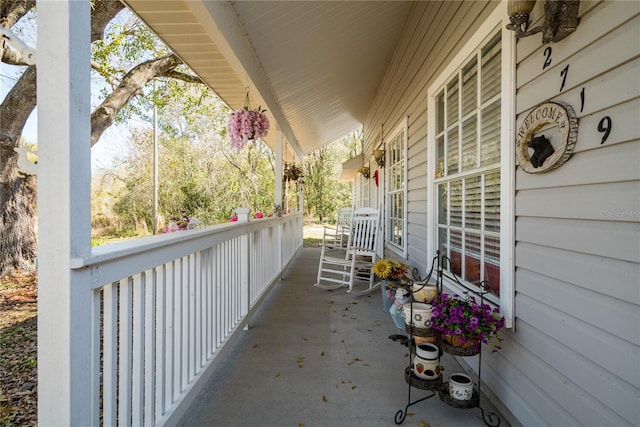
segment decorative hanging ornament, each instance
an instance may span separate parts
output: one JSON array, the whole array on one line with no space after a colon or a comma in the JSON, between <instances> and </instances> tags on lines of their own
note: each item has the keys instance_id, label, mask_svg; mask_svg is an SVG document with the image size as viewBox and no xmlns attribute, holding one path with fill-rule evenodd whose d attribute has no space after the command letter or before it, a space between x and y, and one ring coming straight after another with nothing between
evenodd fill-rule
<instances>
[{"instance_id":1,"label":"decorative hanging ornament","mask_svg":"<svg viewBox=\"0 0 640 427\"><path fill-rule=\"evenodd\" d=\"M247 88L244 108L233 111L228 117L227 126L227 131L231 141L231 145L239 151L251 140L255 145L255 141L267 135L269 127L269 121L266 115L266 109L262 110L260 106L256 109L251 109L249 103L249 89Z\"/></svg>"}]
</instances>

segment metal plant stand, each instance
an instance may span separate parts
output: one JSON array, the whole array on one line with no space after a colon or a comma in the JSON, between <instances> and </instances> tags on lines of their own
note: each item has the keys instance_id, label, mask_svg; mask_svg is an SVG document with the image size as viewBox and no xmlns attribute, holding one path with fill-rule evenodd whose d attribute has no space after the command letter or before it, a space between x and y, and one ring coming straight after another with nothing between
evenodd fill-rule
<instances>
[{"instance_id":1,"label":"metal plant stand","mask_svg":"<svg viewBox=\"0 0 640 427\"><path fill-rule=\"evenodd\" d=\"M450 406L462 409L479 408L482 414L483 422L490 427L498 427L502 421L495 412L484 410L480 405L481 387L482 349L474 351L453 346L440 339L438 332L432 328L424 329L405 324L405 329L409 336L409 365L405 370L405 380L408 385L408 392L407 405L396 412L394 420L397 425L401 424L405 420L409 407L438 395L441 400ZM417 351L413 343L415 337L426 337L435 338L440 351L438 364L443 351L457 357L465 357L478 355L478 371L477 388L474 389L470 400L458 400L449 395L448 381L443 381L441 373L437 379L427 380L417 377L412 370L413 359ZM452 273L445 273L443 268L445 261L451 265L451 260L447 257L441 255L439 250L433 260L431 269L425 280L408 284L412 294L420 291L427 285L435 270L436 274L436 279L437 296L442 293L443 276L449 278L468 292L475 294L480 298L480 304L484 303L485 288L482 282L479 290L474 290L465 285ZM427 391L427 395L416 400L412 400L412 388ZM411 319L413 319L413 306L410 307Z\"/></svg>"}]
</instances>

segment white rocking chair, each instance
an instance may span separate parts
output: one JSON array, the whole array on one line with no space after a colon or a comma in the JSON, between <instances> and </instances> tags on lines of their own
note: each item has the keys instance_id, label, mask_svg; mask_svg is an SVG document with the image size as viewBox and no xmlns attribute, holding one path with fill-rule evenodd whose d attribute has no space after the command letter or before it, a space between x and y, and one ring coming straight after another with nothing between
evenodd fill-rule
<instances>
[{"instance_id":1,"label":"white rocking chair","mask_svg":"<svg viewBox=\"0 0 640 427\"><path fill-rule=\"evenodd\" d=\"M348 237L351 225L351 221L353 213L353 208L349 207L339 209L335 227L328 226L324 226L322 245L323 250L326 253L331 250L344 250L348 242Z\"/></svg>"},{"instance_id":2,"label":"white rocking chair","mask_svg":"<svg viewBox=\"0 0 640 427\"><path fill-rule=\"evenodd\" d=\"M379 211L372 208L363 208L355 211L351 220L351 224L346 247L338 250L334 247L322 247L318 271L316 286L323 289L332 290L347 286L347 291L357 295L363 295L375 291L380 284L374 285L374 276L371 268L378 258L376 250L378 245L379 229ZM362 291L353 291L354 282L368 283L368 288Z\"/></svg>"}]
</instances>

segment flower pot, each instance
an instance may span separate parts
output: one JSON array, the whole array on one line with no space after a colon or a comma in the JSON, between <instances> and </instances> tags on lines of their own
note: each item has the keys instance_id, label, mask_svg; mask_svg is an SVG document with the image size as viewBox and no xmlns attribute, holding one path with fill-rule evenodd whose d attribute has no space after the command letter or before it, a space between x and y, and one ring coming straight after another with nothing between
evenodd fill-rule
<instances>
[{"instance_id":1,"label":"flower pot","mask_svg":"<svg viewBox=\"0 0 640 427\"><path fill-rule=\"evenodd\" d=\"M449 378L449 395L453 398L457 400L461 400L466 401L471 400L473 393L473 382L471 378L467 375L463 373L453 373Z\"/></svg>"},{"instance_id":2,"label":"flower pot","mask_svg":"<svg viewBox=\"0 0 640 427\"><path fill-rule=\"evenodd\" d=\"M437 343L438 337L438 336L421 337L414 335L414 341L417 345L425 343L430 343L434 344Z\"/></svg>"},{"instance_id":3,"label":"flower pot","mask_svg":"<svg viewBox=\"0 0 640 427\"><path fill-rule=\"evenodd\" d=\"M407 303L403 307L405 314L405 322L409 325L415 328L427 329L431 328L432 324L432 307L430 304L418 303Z\"/></svg>"},{"instance_id":4,"label":"flower pot","mask_svg":"<svg viewBox=\"0 0 640 427\"><path fill-rule=\"evenodd\" d=\"M427 359L424 359L417 355L415 355L413 360L412 367L415 376L421 379L428 380L432 380L436 379L440 377L441 369L438 359L431 360Z\"/></svg>"},{"instance_id":5,"label":"flower pot","mask_svg":"<svg viewBox=\"0 0 640 427\"><path fill-rule=\"evenodd\" d=\"M438 359L440 354L438 346L434 344L430 343L416 343L416 354L424 359L431 360Z\"/></svg>"},{"instance_id":6,"label":"flower pot","mask_svg":"<svg viewBox=\"0 0 640 427\"><path fill-rule=\"evenodd\" d=\"M463 344L460 336L453 336L445 335L441 342L441 346L444 351L450 354L457 356L472 356L477 355L480 351L480 346L477 339L467 339Z\"/></svg>"},{"instance_id":7,"label":"flower pot","mask_svg":"<svg viewBox=\"0 0 640 427\"><path fill-rule=\"evenodd\" d=\"M416 302L427 303L431 303L437 295L437 289L436 285L415 285L415 283L412 287L413 297Z\"/></svg>"},{"instance_id":8,"label":"flower pot","mask_svg":"<svg viewBox=\"0 0 640 427\"><path fill-rule=\"evenodd\" d=\"M444 338L447 343L455 347L464 348L469 348L473 346L477 343L477 339L472 339L468 338L463 341L461 336L457 335L448 335L444 337Z\"/></svg>"},{"instance_id":9,"label":"flower pot","mask_svg":"<svg viewBox=\"0 0 640 427\"><path fill-rule=\"evenodd\" d=\"M382 308L383 312L388 313L390 308L393 303L390 299L387 293L387 288L386 284L382 283L384 284L381 286L382 302Z\"/></svg>"}]
</instances>

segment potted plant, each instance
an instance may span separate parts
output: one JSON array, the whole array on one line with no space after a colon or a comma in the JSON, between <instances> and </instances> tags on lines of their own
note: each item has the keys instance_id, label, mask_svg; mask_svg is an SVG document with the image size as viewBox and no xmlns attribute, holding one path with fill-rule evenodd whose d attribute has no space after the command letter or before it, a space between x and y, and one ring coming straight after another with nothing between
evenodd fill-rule
<instances>
[{"instance_id":1,"label":"potted plant","mask_svg":"<svg viewBox=\"0 0 640 427\"><path fill-rule=\"evenodd\" d=\"M374 274L381 279L397 283L404 279L407 279L407 274L410 266L393 259L379 259L372 267Z\"/></svg>"},{"instance_id":2,"label":"potted plant","mask_svg":"<svg viewBox=\"0 0 640 427\"><path fill-rule=\"evenodd\" d=\"M395 298L394 293L394 288L400 285L401 281L407 277L409 266L393 259L380 259L372 266L372 270L375 276L384 281L382 288L382 307L384 312L388 312Z\"/></svg>"},{"instance_id":3,"label":"potted plant","mask_svg":"<svg viewBox=\"0 0 640 427\"><path fill-rule=\"evenodd\" d=\"M479 351L481 343L487 344L493 353L502 348L498 345L502 340L498 334L505 324L505 318L499 315L499 308L493 308L489 305L484 303L480 304L473 295L460 296L456 294L452 296L444 293L434 299L432 306L432 314L433 328L441 332L441 336L444 342L457 347L466 348L476 353Z\"/></svg>"},{"instance_id":4,"label":"potted plant","mask_svg":"<svg viewBox=\"0 0 640 427\"><path fill-rule=\"evenodd\" d=\"M296 181L303 176L302 168L294 164L287 164L285 163L284 175L284 179L287 181Z\"/></svg>"},{"instance_id":5,"label":"potted plant","mask_svg":"<svg viewBox=\"0 0 640 427\"><path fill-rule=\"evenodd\" d=\"M238 151L244 147L248 141L254 141L267 135L269 127L269 121L266 115L266 111L260 107L251 110L247 103L244 108L233 111L228 117L227 126L227 131L231 141L232 146L236 148Z\"/></svg>"}]
</instances>

